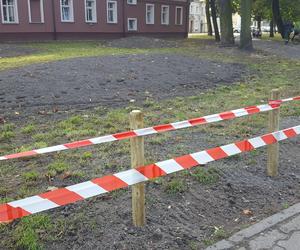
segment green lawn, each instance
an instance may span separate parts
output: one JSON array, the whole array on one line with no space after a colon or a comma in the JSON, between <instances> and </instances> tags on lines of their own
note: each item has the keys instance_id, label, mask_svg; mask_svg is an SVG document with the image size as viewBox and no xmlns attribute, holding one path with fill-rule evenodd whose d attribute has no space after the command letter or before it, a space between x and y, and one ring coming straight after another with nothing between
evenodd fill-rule
<instances>
[{"instance_id":1,"label":"green lawn","mask_svg":"<svg viewBox=\"0 0 300 250\"><path fill-rule=\"evenodd\" d=\"M72 58L81 57L102 56L111 55L130 54L145 53L149 53L149 50L145 49L132 49L114 48L106 47L99 42L86 41L84 42L77 42L59 41L57 42L33 43L26 44L23 46L32 48L37 49L37 52L30 55L19 56L15 57L4 58L0 58L0 70L3 70L11 68L19 67L31 64L48 62L67 59Z\"/></svg>"}]
</instances>

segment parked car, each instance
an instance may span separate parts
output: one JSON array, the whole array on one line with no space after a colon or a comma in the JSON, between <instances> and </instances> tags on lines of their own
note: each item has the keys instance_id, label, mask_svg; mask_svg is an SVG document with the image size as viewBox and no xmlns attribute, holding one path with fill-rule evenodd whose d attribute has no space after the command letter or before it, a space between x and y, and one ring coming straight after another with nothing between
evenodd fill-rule
<instances>
[{"instance_id":1,"label":"parked car","mask_svg":"<svg viewBox=\"0 0 300 250\"><path fill-rule=\"evenodd\" d=\"M235 27L233 30L234 33L240 33L240 27Z\"/></svg>"}]
</instances>

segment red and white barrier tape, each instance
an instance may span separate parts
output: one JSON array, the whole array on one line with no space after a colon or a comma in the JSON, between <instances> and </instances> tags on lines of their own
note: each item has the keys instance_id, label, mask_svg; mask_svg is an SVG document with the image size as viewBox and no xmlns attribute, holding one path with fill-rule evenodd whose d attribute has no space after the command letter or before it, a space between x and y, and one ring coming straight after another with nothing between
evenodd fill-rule
<instances>
[{"instance_id":1,"label":"red and white barrier tape","mask_svg":"<svg viewBox=\"0 0 300 250\"><path fill-rule=\"evenodd\" d=\"M226 158L244 152L249 151L287 139L294 137L300 134L300 125L294 127L271 133L258 137L218 147L183 156L149 165L136 168L117 173L112 175L94 179L89 181L59 189L38 195L0 205L0 223L9 221L29 215L72 203L132 185L179 171L201 165L224 158Z\"/></svg>"},{"instance_id":2,"label":"red and white barrier tape","mask_svg":"<svg viewBox=\"0 0 300 250\"><path fill-rule=\"evenodd\" d=\"M108 135L64 144L18 153L0 156L0 161L11 159L15 159L49 153L62 151L70 149L74 149L109 142L131 138L139 136L143 136L186 128L204 124L212 123L227 120L233 119L239 117L245 116L268 111L276 109L280 107L281 103L291 101L300 100L300 96L289 98L275 101L271 101L267 104L255 106L251 106L243 108L206 116L172 123L168 124L159 125L151 127L129 131Z\"/></svg>"}]
</instances>

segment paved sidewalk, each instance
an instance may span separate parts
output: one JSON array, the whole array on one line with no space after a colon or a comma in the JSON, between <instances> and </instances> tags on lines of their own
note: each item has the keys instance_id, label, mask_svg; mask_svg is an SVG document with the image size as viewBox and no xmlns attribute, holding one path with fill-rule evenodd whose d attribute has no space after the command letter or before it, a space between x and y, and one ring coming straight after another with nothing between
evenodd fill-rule
<instances>
[{"instance_id":1,"label":"paved sidewalk","mask_svg":"<svg viewBox=\"0 0 300 250\"><path fill-rule=\"evenodd\" d=\"M281 212L261 221L258 223L231 236L229 239L220 241L214 245L207 248L206 250L223 250L227 249L238 250L257 250L261 249L284 250L300 250L300 203L299 203L287 209L286 209Z\"/></svg>"}]
</instances>

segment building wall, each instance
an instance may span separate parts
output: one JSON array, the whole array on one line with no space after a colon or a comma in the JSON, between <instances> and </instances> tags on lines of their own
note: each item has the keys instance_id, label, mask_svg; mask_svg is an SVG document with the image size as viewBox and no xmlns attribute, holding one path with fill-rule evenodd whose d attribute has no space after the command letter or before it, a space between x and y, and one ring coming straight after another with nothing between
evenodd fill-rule
<instances>
[{"instance_id":1,"label":"building wall","mask_svg":"<svg viewBox=\"0 0 300 250\"><path fill-rule=\"evenodd\" d=\"M196 0L192 2L191 1L190 7L189 20L190 18L189 25L189 32L192 33L202 33L207 32L207 24L205 8L205 1L203 0Z\"/></svg>"},{"instance_id":2,"label":"building wall","mask_svg":"<svg viewBox=\"0 0 300 250\"><path fill-rule=\"evenodd\" d=\"M187 12L186 5L183 5L182 2L176 1L164 1L151 0L147 1L139 1L136 7L132 5L125 5L125 16L132 18L138 18L138 31L145 33L153 33L157 32L168 33L174 33L178 32L183 33L186 31L187 24L186 19ZM154 10L155 18L155 24L146 24L146 3L151 4L155 4L155 12ZM169 25L161 25L161 5L170 5L169 16ZM175 10L176 6L183 7L183 21L182 25L175 25ZM126 31L128 31L127 26L127 19L126 22ZM130 33L135 33L134 31Z\"/></svg>"},{"instance_id":3,"label":"building wall","mask_svg":"<svg viewBox=\"0 0 300 250\"><path fill-rule=\"evenodd\" d=\"M0 17L0 40L31 39L29 40L42 39L64 39L75 38L84 39L112 37L118 37L135 34L140 35L175 36L185 36L187 32L187 23L188 5L187 0L137 0L137 5L131 5L127 4L127 0L117 0L118 16L118 22L115 24L107 23L107 0L97 0L96 5L97 19L97 23L86 23L85 18L85 0L73 0L74 18L74 22L70 23L65 22L61 22L60 0L43 0L44 6L44 23L29 23L29 11L28 0L17 0L19 24L6 24L2 23L2 17ZM151 3L155 4L155 25L146 24L146 3ZM161 25L161 5L170 5L170 10L169 14L170 18L169 25ZM183 6L183 25L175 25L175 10L176 6ZM128 31L127 26L127 17L137 18L137 23L138 27L137 31ZM38 12L36 4L30 8L35 15Z\"/></svg>"}]
</instances>

